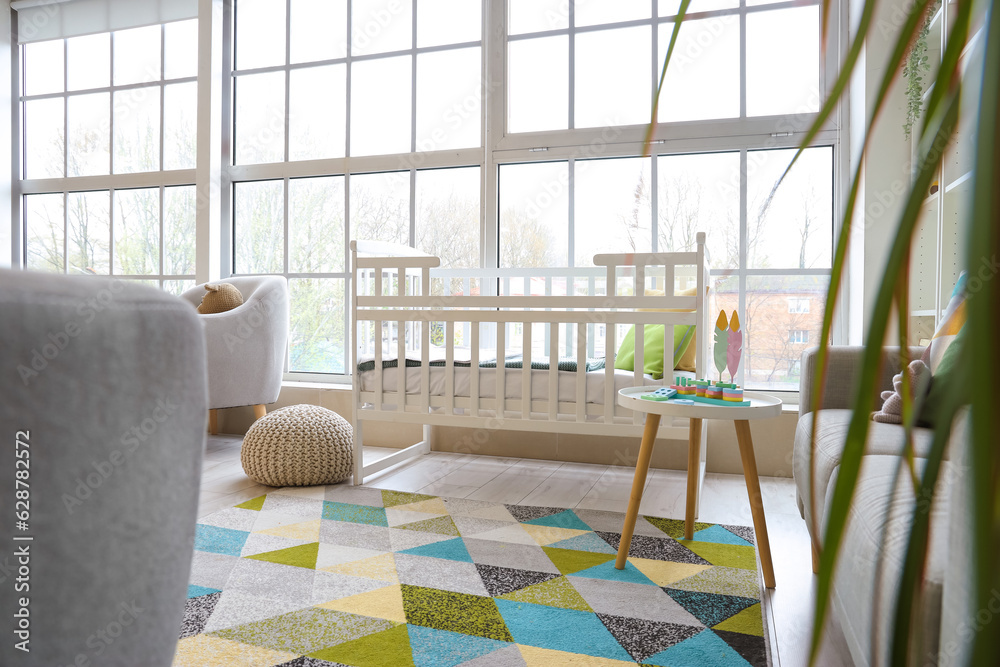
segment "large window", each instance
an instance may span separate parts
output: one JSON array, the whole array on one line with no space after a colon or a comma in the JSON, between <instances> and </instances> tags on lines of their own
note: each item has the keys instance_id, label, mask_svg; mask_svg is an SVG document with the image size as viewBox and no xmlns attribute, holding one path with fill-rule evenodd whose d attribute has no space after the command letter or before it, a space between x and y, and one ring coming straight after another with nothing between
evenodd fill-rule
<instances>
[{"instance_id":1,"label":"large window","mask_svg":"<svg viewBox=\"0 0 1000 667\"><path fill-rule=\"evenodd\" d=\"M375 239L413 245L441 256L444 267L480 266L482 154L482 7L466 0L237 0L234 6L232 204L235 274L278 273L289 277L292 305L289 372L345 374L349 356L347 344L348 239Z\"/></svg>"},{"instance_id":2,"label":"large window","mask_svg":"<svg viewBox=\"0 0 1000 667\"><path fill-rule=\"evenodd\" d=\"M288 277L292 301L288 372L301 379L349 376L349 240L374 239L411 245L441 257L444 268L590 266L595 252L690 251L698 232L706 231L714 281L714 308L737 312L744 330L745 360L738 379L750 388L797 389L801 349L817 342L830 274L841 139L836 119L822 130L778 188L799 141L814 119L838 57L820 52L820 0L693 0L665 80L652 145L643 143L662 65L680 0L226 0L222 36L222 142L210 150L223 155L222 218L223 275L276 273ZM148 281L176 291L193 283L195 268L195 144L196 124L197 23L177 22L34 42L21 46L23 135L22 223L26 266L62 272L107 274ZM839 43L833 26L828 43Z\"/></svg>"},{"instance_id":3,"label":"large window","mask_svg":"<svg viewBox=\"0 0 1000 667\"><path fill-rule=\"evenodd\" d=\"M27 268L64 273L111 275L156 285L177 293L194 284L195 195L194 191L197 48L197 20L185 21L28 43L21 46L22 172L24 257Z\"/></svg>"}]
</instances>

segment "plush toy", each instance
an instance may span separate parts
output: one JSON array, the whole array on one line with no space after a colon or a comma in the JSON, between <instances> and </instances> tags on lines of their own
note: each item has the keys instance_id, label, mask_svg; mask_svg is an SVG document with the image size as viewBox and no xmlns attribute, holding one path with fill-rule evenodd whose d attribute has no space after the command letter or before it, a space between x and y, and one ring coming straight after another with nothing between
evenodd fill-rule
<instances>
[{"instance_id":1,"label":"plush toy","mask_svg":"<svg viewBox=\"0 0 1000 667\"><path fill-rule=\"evenodd\" d=\"M902 393L903 373L893 376L893 391L882 391L881 396L884 402L881 410L872 414L872 419L877 422L896 424L902 424ZM929 368L922 359L910 361L908 377L910 381L910 395L916 399L917 393L925 389L930 378L931 373Z\"/></svg>"},{"instance_id":2,"label":"plush toy","mask_svg":"<svg viewBox=\"0 0 1000 667\"><path fill-rule=\"evenodd\" d=\"M197 311L202 314L207 314L222 313L242 305L243 301L242 293L233 285L228 283L205 284L206 293L203 298L202 303L198 306Z\"/></svg>"}]
</instances>

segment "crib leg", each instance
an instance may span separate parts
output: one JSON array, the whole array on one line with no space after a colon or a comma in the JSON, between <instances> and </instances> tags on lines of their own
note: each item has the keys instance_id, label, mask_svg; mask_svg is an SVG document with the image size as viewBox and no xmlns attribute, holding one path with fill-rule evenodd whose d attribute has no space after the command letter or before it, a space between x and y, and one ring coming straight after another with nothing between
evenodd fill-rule
<instances>
[{"instance_id":1,"label":"crib leg","mask_svg":"<svg viewBox=\"0 0 1000 667\"><path fill-rule=\"evenodd\" d=\"M361 485L363 482L363 434L362 421L356 418L353 428L354 466L353 485Z\"/></svg>"}]
</instances>

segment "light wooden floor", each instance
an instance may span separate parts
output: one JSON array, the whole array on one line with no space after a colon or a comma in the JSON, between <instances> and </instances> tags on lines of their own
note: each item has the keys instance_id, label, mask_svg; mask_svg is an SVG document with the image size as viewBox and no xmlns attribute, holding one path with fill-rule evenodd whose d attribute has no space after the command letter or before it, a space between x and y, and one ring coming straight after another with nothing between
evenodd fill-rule
<instances>
[{"instance_id":1,"label":"light wooden floor","mask_svg":"<svg viewBox=\"0 0 1000 667\"><path fill-rule=\"evenodd\" d=\"M365 486L495 502L597 509L625 512L634 470L624 467L433 452L371 478ZM760 478L776 577L776 588L765 595L764 608L771 638L772 656L774 667L801 667L807 664L814 590L808 534L796 507L794 482L789 478ZM199 512L200 517L266 493L274 489L257 484L244 475L239 460L240 436L209 436L204 461ZM706 474L699 520L712 523L753 525L742 475ZM684 518L685 472L654 469L648 476L640 513L671 518ZM835 667L852 664L838 628L828 630L818 665ZM366 447L365 460L380 458L393 450Z\"/></svg>"}]
</instances>

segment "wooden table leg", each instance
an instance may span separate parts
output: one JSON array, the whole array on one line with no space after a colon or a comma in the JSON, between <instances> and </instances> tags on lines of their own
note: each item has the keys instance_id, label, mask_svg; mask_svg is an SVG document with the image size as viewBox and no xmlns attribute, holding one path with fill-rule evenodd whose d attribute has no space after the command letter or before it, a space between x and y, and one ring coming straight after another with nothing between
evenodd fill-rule
<instances>
[{"instance_id":1,"label":"wooden table leg","mask_svg":"<svg viewBox=\"0 0 1000 667\"><path fill-rule=\"evenodd\" d=\"M775 581L773 567L761 494L758 473L756 465L749 421L745 420L734 420L741 456L745 480L747 488L764 581L767 588L775 588Z\"/></svg>"},{"instance_id":2,"label":"wooden table leg","mask_svg":"<svg viewBox=\"0 0 1000 667\"><path fill-rule=\"evenodd\" d=\"M218 432L218 414L217 409L209 409L209 433L215 436Z\"/></svg>"},{"instance_id":3,"label":"wooden table leg","mask_svg":"<svg viewBox=\"0 0 1000 667\"><path fill-rule=\"evenodd\" d=\"M615 567L620 570L624 568L629 550L647 475L650 460L660 420L660 414L647 413L643 435L636 465L631 495L622 530L619 549Z\"/></svg>"},{"instance_id":4,"label":"wooden table leg","mask_svg":"<svg viewBox=\"0 0 1000 667\"><path fill-rule=\"evenodd\" d=\"M688 457L686 511L685 516L685 539L689 540L693 539L695 512L697 503L698 480L700 473L700 443L702 427L702 418L691 418L689 426L689 446Z\"/></svg>"}]
</instances>

